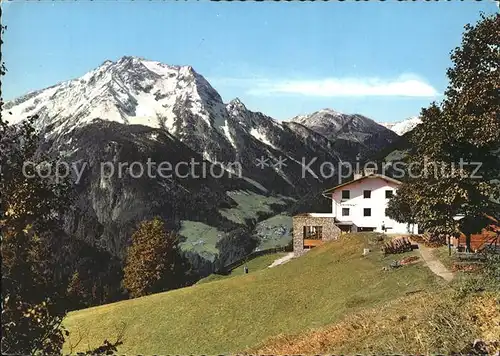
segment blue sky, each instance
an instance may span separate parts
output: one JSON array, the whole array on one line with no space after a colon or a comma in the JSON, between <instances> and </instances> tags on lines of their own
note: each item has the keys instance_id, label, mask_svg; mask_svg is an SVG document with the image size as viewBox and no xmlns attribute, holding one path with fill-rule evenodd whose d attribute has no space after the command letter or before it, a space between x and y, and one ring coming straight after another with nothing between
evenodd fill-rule
<instances>
[{"instance_id":1,"label":"blue sky","mask_svg":"<svg viewBox=\"0 0 500 356\"><path fill-rule=\"evenodd\" d=\"M449 51L460 44L464 24L478 21L480 12L492 13L499 10L493 1L385 2L221 2L117 1L100 0L92 1L68 1L59 2L47 1L36 2L20 1L3 3L3 22L8 26L2 50L8 71L2 86L3 96L8 100L35 89L40 89L84 74L108 59L116 60L125 55L137 56L172 64L193 66L197 72L205 76L226 101L238 96L249 109L263 112L280 120L328 107L345 113L361 113L379 121L396 121L419 114L420 108L439 98L447 83L445 72L450 63Z\"/></svg>"}]
</instances>

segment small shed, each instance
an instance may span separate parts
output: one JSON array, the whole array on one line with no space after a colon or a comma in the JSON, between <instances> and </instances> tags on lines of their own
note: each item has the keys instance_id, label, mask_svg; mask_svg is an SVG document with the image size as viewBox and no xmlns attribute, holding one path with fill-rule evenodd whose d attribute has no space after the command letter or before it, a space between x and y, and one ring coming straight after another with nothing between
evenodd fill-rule
<instances>
[{"instance_id":1,"label":"small shed","mask_svg":"<svg viewBox=\"0 0 500 356\"><path fill-rule=\"evenodd\" d=\"M309 249L320 245L327 241L338 239L341 233L340 227L336 226L333 214L327 213L305 213L303 214L295 215L293 218L293 248L295 256L300 256Z\"/></svg>"},{"instance_id":2,"label":"small shed","mask_svg":"<svg viewBox=\"0 0 500 356\"><path fill-rule=\"evenodd\" d=\"M470 236L470 244L471 252L478 252L488 248L496 251L500 251L500 224L498 219L488 214L483 214L483 216L475 218L467 217L461 220L461 233L459 237L454 239L453 244L457 250L465 251L467 246L467 236Z\"/></svg>"}]
</instances>

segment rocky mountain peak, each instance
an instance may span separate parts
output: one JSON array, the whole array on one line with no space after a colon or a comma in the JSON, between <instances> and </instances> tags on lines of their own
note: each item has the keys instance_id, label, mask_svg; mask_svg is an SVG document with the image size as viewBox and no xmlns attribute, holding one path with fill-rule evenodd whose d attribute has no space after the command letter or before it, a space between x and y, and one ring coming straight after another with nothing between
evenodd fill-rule
<instances>
[{"instance_id":1,"label":"rocky mountain peak","mask_svg":"<svg viewBox=\"0 0 500 356\"><path fill-rule=\"evenodd\" d=\"M414 117L409 117L408 119L396 122L387 123L381 123L379 124L391 130L397 134L401 136L412 130L418 125L421 123L421 119L417 116L412 116Z\"/></svg>"},{"instance_id":2,"label":"rocky mountain peak","mask_svg":"<svg viewBox=\"0 0 500 356\"><path fill-rule=\"evenodd\" d=\"M298 123L334 141L341 140L353 142L362 146L366 152L378 150L394 141L397 137L396 134L385 127L362 115L356 114L345 114L329 108L325 108L308 115L303 115L292 118L292 122Z\"/></svg>"},{"instance_id":3,"label":"rocky mountain peak","mask_svg":"<svg viewBox=\"0 0 500 356\"><path fill-rule=\"evenodd\" d=\"M104 66L108 66L113 64L114 62L111 60L108 59L104 61L100 66L100 67Z\"/></svg>"},{"instance_id":4,"label":"rocky mountain peak","mask_svg":"<svg viewBox=\"0 0 500 356\"><path fill-rule=\"evenodd\" d=\"M334 115L336 116L343 115L342 113L330 108L325 108L320 110L316 113L327 114Z\"/></svg>"},{"instance_id":5,"label":"rocky mountain peak","mask_svg":"<svg viewBox=\"0 0 500 356\"><path fill-rule=\"evenodd\" d=\"M154 127L164 127L173 131L180 126L176 121L179 115L175 112L180 105L191 112L194 116L210 125L222 125L218 116L227 116L221 97L203 76L195 72L191 66L173 66L133 56L124 56L116 61L106 60L98 67L78 78L57 84L51 87L36 91L6 103L5 109L9 108L12 114L9 118L11 122L16 122L33 115L39 115L39 126L45 128L50 127L58 133L66 133L97 118L104 120L121 122L127 124L138 124Z\"/></svg>"},{"instance_id":6,"label":"rocky mountain peak","mask_svg":"<svg viewBox=\"0 0 500 356\"><path fill-rule=\"evenodd\" d=\"M227 105L227 107L228 111L232 112L234 111L238 112L242 112L247 111L247 108L239 98L233 98Z\"/></svg>"}]
</instances>

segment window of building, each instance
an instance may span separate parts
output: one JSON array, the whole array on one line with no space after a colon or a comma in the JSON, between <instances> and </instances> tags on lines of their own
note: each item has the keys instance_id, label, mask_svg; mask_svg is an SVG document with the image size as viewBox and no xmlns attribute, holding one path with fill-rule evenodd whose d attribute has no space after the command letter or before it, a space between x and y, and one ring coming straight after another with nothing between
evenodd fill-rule
<instances>
[{"instance_id":1,"label":"window of building","mask_svg":"<svg viewBox=\"0 0 500 356\"><path fill-rule=\"evenodd\" d=\"M317 239L321 240L322 238L322 226L304 226L303 229L303 238L306 239Z\"/></svg>"},{"instance_id":2,"label":"window of building","mask_svg":"<svg viewBox=\"0 0 500 356\"><path fill-rule=\"evenodd\" d=\"M342 216L349 216L350 214L350 209L348 208L342 208Z\"/></svg>"},{"instance_id":3,"label":"window of building","mask_svg":"<svg viewBox=\"0 0 500 356\"><path fill-rule=\"evenodd\" d=\"M387 199L392 198L393 194L393 190L386 190L385 193L385 198Z\"/></svg>"},{"instance_id":4,"label":"window of building","mask_svg":"<svg viewBox=\"0 0 500 356\"><path fill-rule=\"evenodd\" d=\"M367 199L371 198L371 190L364 190L363 193L364 198Z\"/></svg>"},{"instance_id":5,"label":"window of building","mask_svg":"<svg viewBox=\"0 0 500 356\"><path fill-rule=\"evenodd\" d=\"M364 216L371 216L371 208L364 208L363 212Z\"/></svg>"},{"instance_id":6,"label":"window of building","mask_svg":"<svg viewBox=\"0 0 500 356\"><path fill-rule=\"evenodd\" d=\"M350 190L342 190L342 199L350 199Z\"/></svg>"}]
</instances>

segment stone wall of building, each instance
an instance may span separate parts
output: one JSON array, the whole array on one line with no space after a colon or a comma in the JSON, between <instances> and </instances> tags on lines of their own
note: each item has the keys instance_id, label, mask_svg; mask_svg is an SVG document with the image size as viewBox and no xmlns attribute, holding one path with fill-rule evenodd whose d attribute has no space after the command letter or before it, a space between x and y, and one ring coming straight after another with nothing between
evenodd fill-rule
<instances>
[{"instance_id":1,"label":"stone wall of building","mask_svg":"<svg viewBox=\"0 0 500 356\"><path fill-rule=\"evenodd\" d=\"M341 233L340 228L335 225L333 217L322 217L312 216L308 214L301 214L293 217L293 247L295 256L299 256L304 253L303 230L303 226L322 226L322 241L328 241L338 239Z\"/></svg>"}]
</instances>

